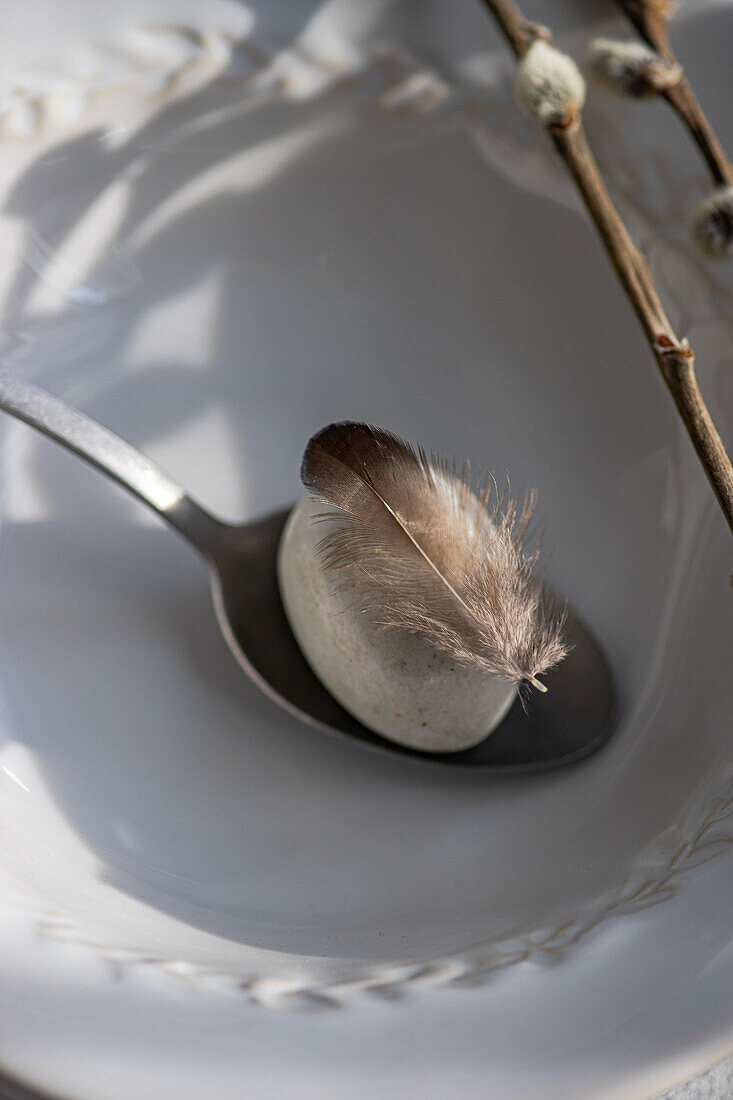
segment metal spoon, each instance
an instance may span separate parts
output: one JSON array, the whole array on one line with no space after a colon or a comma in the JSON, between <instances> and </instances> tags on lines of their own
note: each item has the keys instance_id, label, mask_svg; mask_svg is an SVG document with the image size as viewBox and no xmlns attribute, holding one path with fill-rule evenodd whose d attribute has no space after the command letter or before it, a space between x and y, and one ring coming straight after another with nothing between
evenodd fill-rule
<instances>
[{"instance_id":1,"label":"metal spoon","mask_svg":"<svg viewBox=\"0 0 733 1100\"><path fill-rule=\"evenodd\" d=\"M353 736L384 753L396 753L441 766L469 766L499 773L538 771L579 760L598 749L613 732L614 691L608 665L593 638L573 614L569 614L567 632L574 649L559 668L547 676L547 695L533 694L524 706L518 699L500 726L481 745L457 753L433 755L404 748L372 733L345 711L316 678L294 639L282 608L276 576L276 553L289 507L240 525L225 524L202 508L147 457L81 412L7 368L0 368L0 407L78 455L147 504L201 554L210 568L213 603L221 631L240 666L265 694L297 718L337 734Z\"/></svg>"}]
</instances>

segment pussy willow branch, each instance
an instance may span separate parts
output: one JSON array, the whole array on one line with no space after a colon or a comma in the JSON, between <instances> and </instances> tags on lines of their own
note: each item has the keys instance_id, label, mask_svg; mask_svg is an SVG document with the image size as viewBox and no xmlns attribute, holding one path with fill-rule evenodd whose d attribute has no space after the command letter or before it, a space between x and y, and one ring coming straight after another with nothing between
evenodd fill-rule
<instances>
[{"instance_id":1,"label":"pussy willow branch","mask_svg":"<svg viewBox=\"0 0 733 1100\"><path fill-rule=\"evenodd\" d=\"M596 162L587 142L580 112L560 124L547 126L548 133L573 180L595 225L619 279L639 320L663 378L673 399L732 532L733 528L733 468L701 394L695 375L693 353L686 340L680 341L674 332L657 293L646 257L634 244L607 191ZM512 0L483 0L518 59L522 58L537 37L547 38L550 32L529 22Z\"/></svg>"},{"instance_id":2,"label":"pussy willow branch","mask_svg":"<svg viewBox=\"0 0 733 1100\"><path fill-rule=\"evenodd\" d=\"M733 184L733 170L721 143L701 107L683 72L680 81L660 93L677 113L695 141L709 169L714 183L719 186ZM670 64L677 65L677 60L669 40L669 18L673 5L665 0L615 0L646 43Z\"/></svg>"}]
</instances>

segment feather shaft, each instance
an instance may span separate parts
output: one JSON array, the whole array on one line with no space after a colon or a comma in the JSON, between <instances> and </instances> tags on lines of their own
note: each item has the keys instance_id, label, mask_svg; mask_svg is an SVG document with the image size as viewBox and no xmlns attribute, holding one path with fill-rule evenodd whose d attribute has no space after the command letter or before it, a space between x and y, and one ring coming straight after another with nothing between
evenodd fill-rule
<instances>
[{"instance_id":1,"label":"feather shaft","mask_svg":"<svg viewBox=\"0 0 733 1100\"><path fill-rule=\"evenodd\" d=\"M470 615L470 610L460 596L430 557L402 522L397 514L381 496L379 498L386 508L400 526L424 560L435 573L440 580L466 611Z\"/></svg>"}]
</instances>

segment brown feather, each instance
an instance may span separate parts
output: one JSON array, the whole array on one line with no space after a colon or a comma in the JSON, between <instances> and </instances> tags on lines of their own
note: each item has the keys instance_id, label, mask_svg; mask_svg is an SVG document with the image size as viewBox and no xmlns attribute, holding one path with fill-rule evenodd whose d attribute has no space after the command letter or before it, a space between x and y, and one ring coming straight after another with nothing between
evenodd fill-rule
<instances>
[{"instance_id":1,"label":"brown feather","mask_svg":"<svg viewBox=\"0 0 733 1100\"><path fill-rule=\"evenodd\" d=\"M352 608L370 615L380 625L412 631L460 663L512 682L533 678L556 665L569 651L562 638L563 614L550 603L534 570L537 553L529 554L521 548L535 501L531 495L522 505L508 499L496 502L493 481L474 493L467 466L459 475L440 458L415 448L389 432L360 423L343 422L328 426L309 441L300 474L309 491L339 511L323 515L327 530L318 547L324 567L340 577L341 586L353 596Z\"/></svg>"}]
</instances>

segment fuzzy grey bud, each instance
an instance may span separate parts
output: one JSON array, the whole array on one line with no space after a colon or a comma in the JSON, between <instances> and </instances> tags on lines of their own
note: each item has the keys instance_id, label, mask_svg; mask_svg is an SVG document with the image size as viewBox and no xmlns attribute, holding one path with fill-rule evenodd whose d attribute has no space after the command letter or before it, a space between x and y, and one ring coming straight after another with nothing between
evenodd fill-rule
<instances>
[{"instance_id":1,"label":"fuzzy grey bud","mask_svg":"<svg viewBox=\"0 0 733 1100\"><path fill-rule=\"evenodd\" d=\"M623 95L638 98L657 95L667 90L679 82L683 72L679 65L667 62L658 54L643 43L635 41L618 41L599 37L590 44L587 65L589 73L608 88Z\"/></svg>"},{"instance_id":2,"label":"fuzzy grey bud","mask_svg":"<svg viewBox=\"0 0 733 1100\"><path fill-rule=\"evenodd\" d=\"M585 81L574 60L545 41L537 40L531 46L517 68L514 84L514 92L517 102L530 114L546 126L562 124L570 120L582 107L585 100Z\"/></svg>"},{"instance_id":3,"label":"fuzzy grey bud","mask_svg":"<svg viewBox=\"0 0 733 1100\"><path fill-rule=\"evenodd\" d=\"M726 259L733 250L733 186L729 185L716 190L698 206L693 217L693 235L698 244L709 257L719 260Z\"/></svg>"}]
</instances>

